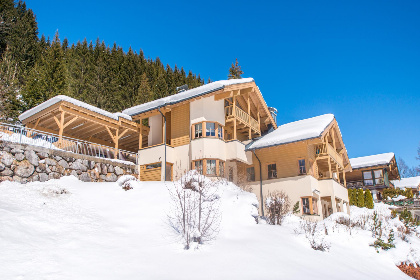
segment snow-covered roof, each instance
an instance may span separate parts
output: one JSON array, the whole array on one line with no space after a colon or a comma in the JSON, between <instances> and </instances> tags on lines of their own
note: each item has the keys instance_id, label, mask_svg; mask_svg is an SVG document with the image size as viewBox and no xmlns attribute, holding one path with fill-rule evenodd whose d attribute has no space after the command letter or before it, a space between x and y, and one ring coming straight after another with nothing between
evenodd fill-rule
<instances>
[{"instance_id":1,"label":"snow-covered roof","mask_svg":"<svg viewBox=\"0 0 420 280\"><path fill-rule=\"evenodd\" d=\"M161 107L174 104L199 96L222 89L226 86L251 82L255 80L252 78L244 78L240 79L222 80L214 82L195 88L169 96L146 103L135 106L124 110L123 113L132 116L146 112Z\"/></svg>"},{"instance_id":2,"label":"snow-covered roof","mask_svg":"<svg viewBox=\"0 0 420 280\"><path fill-rule=\"evenodd\" d=\"M393 159L395 155L391 152L392 153L386 153L375 155L353 158L350 159L350 163L353 169L355 169L369 167L389 164L392 159Z\"/></svg>"},{"instance_id":3,"label":"snow-covered roof","mask_svg":"<svg viewBox=\"0 0 420 280\"><path fill-rule=\"evenodd\" d=\"M22 121L53 105L59 102L64 101L71 103L74 105L81 107L102 115L113 119L117 120L121 117L127 119L131 121L133 119L129 115L122 113L112 113L86 103L64 95L58 95L40 104L33 108L26 111L19 116L19 120Z\"/></svg>"},{"instance_id":4,"label":"snow-covered roof","mask_svg":"<svg viewBox=\"0 0 420 280\"><path fill-rule=\"evenodd\" d=\"M415 176L417 177L401 178L401 180L393 180L392 182L394 186L401 189L408 188L418 188L420 185L420 176Z\"/></svg>"},{"instance_id":5,"label":"snow-covered roof","mask_svg":"<svg viewBox=\"0 0 420 280\"><path fill-rule=\"evenodd\" d=\"M324 131L328 126L334 119L334 114L325 114L320 116L319 116L297 121L281 125L275 130L271 132L250 144L247 148L247 150L251 150L280 145L293 142L300 141L308 139L320 137Z\"/></svg>"}]
</instances>

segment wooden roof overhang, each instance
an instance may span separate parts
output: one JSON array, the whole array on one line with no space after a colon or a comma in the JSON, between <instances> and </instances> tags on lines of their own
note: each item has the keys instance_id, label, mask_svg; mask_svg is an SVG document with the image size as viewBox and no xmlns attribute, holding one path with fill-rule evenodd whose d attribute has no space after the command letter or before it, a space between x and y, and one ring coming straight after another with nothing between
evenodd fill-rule
<instances>
[{"instance_id":1,"label":"wooden roof overhang","mask_svg":"<svg viewBox=\"0 0 420 280\"><path fill-rule=\"evenodd\" d=\"M117 120L82 107L78 106L66 101L60 101L29 117L21 121L29 128L87 141L99 144L135 152L138 150L139 142L140 124L122 117Z\"/></svg>"}]
</instances>

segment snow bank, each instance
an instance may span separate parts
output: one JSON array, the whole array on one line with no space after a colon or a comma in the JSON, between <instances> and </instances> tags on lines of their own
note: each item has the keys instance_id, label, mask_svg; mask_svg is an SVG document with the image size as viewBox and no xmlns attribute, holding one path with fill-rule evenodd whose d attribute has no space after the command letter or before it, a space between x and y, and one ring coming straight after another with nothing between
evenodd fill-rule
<instances>
[{"instance_id":1,"label":"snow bank","mask_svg":"<svg viewBox=\"0 0 420 280\"><path fill-rule=\"evenodd\" d=\"M353 169L368 167L372 166L385 165L389 163L395 157L394 153L386 153L382 154L367 156L355 158L351 158L350 161L351 165Z\"/></svg>"},{"instance_id":2,"label":"snow bank","mask_svg":"<svg viewBox=\"0 0 420 280\"><path fill-rule=\"evenodd\" d=\"M226 86L237 84L252 82L255 80L252 78L245 78L241 79L222 80L214 82L173 95L169 96L146 103L129 108L122 112L131 116L135 115L161 107L174 104L189 99L222 89Z\"/></svg>"},{"instance_id":3,"label":"snow bank","mask_svg":"<svg viewBox=\"0 0 420 280\"><path fill-rule=\"evenodd\" d=\"M19 120L22 121L51 106L59 102L64 101L68 102L72 104L89 110L110 118L117 120L121 117L127 119L131 121L133 119L129 115L122 113L112 113L86 103L64 95L58 95L38 105L37 106L26 111L19 116Z\"/></svg>"},{"instance_id":4,"label":"snow bank","mask_svg":"<svg viewBox=\"0 0 420 280\"><path fill-rule=\"evenodd\" d=\"M420 185L420 176L414 176L416 177L402 178L400 179L402 180L393 180L392 182L394 186L401 189L410 188L417 189Z\"/></svg>"},{"instance_id":5,"label":"snow bank","mask_svg":"<svg viewBox=\"0 0 420 280\"><path fill-rule=\"evenodd\" d=\"M335 214L325 222L328 232L325 239L330 245L329 251L323 252L312 250L304 234L297 234L297 229L303 221L294 215L287 217L282 226L257 224L255 220L257 200L254 194L243 191L231 183L224 183L219 186L221 220L219 233L216 240L197 249L186 251L174 236L167 217L170 210L170 191L176 186L169 182L136 182L133 189L125 191L116 183L87 183L70 176L41 183L20 184L12 182L0 182L0 260L1 266L0 279L139 279L258 279L301 279L309 276L313 279L409 279L394 264L399 259L416 258L409 249L418 250L418 240L410 237L410 243L397 240L397 248L378 254L369 244L373 239L368 230L353 230L350 235L345 225L336 224L334 219L346 214ZM369 215L371 210L351 208L357 216ZM374 205L380 210L390 214L388 207ZM318 226L321 233L325 228Z\"/></svg>"},{"instance_id":6,"label":"snow bank","mask_svg":"<svg viewBox=\"0 0 420 280\"><path fill-rule=\"evenodd\" d=\"M250 150L262 148L272 146L279 145L302 140L320 137L322 133L327 127L334 119L334 114L327 114L286 124L280 126L275 130L268 134L262 137L249 145L247 149Z\"/></svg>"}]
</instances>

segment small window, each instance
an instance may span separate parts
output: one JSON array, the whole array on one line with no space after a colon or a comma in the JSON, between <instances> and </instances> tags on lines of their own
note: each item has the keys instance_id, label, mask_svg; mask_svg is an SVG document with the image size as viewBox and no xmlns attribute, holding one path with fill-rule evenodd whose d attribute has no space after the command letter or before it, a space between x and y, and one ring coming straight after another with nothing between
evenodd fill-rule
<instances>
[{"instance_id":1,"label":"small window","mask_svg":"<svg viewBox=\"0 0 420 280\"><path fill-rule=\"evenodd\" d=\"M219 175L220 177L224 177L224 162L220 160L219 161Z\"/></svg>"},{"instance_id":2,"label":"small window","mask_svg":"<svg viewBox=\"0 0 420 280\"><path fill-rule=\"evenodd\" d=\"M229 174L228 181L233 182L233 176L234 178L233 172L233 168L231 167L229 167Z\"/></svg>"},{"instance_id":3,"label":"small window","mask_svg":"<svg viewBox=\"0 0 420 280\"><path fill-rule=\"evenodd\" d=\"M277 177L277 175L276 164L269 164L268 167L268 179L278 178Z\"/></svg>"},{"instance_id":4,"label":"small window","mask_svg":"<svg viewBox=\"0 0 420 280\"><path fill-rule=\"evenodd\" d=\"M158 163L146 165L146 169L150 169L159 168L161 167L161 162Z\"/></svg>"},{"instance_id":5,"label":"small window","mask_svg":"<svg viewBox=\"0 0 420 280\"><path fill-rule=\"evenodd\" d=\"M220 125L218 125L218 137L221 139L223 139L223 127Z\"/></svg>"},{"instance_id":6,"label":"small window","mask_svg":"<svg viewBox=\"0 0 420 280\"><path fill-rule=\"evenodd\" d=\"M206 136L215 136L215 123L207 122L206 125Z\"/></svg>"},{"instance_id":7,"label":"small window","mask_svg":"<svg viewBox=\"0 0 420 280\"><path fill-rule=\"evenodd\" d=\"M202 123L198 123L200 124L195 124L195 133L194 137L197 138L201 138L203 136L202 131Z\"/></svg>"},{"instance_id":8,"label":"small window","mask_svg":"<svg viewBox=\"0 0 420 280\"><path fill-rule=\"evenodd\" d=\"M216 160L207 160L206 165L207 163L206 170L206 174L209 175L216 175Z\"/></svg>"},{"instance_id":9,"label":"small window","mask_svg":"<svg viewBox=\"0 0 420 280\"><path fill-rule=\"evenodd\" d=\"M306 174L306 172L305 159L301 159L300 161L299 159L299 174Z\"/></svg>"},{"instance_id":10,"label":"small window","mask_svg":"<svg viewBox=\"0 0 420 280\"><path fill-rule=\"evenodd\" d=\"M250 181L255 181L255 171L254 167L251 167L247 168L247 181L252 182Z\"/></svg>"},{"instance_id":11,"label":"small window","mask_svg":"<svg viewBox=\"0 0 420 280\"><path fill-rule=\"evenodd\" d=\"M371 171L364 171L363 173L364 185L367 186L373 186L373 182L372 173Z\"/></svg>"},{"instance_id":12,"label":"small window","mask_svg":"<svg viewBox=\"0 0 420 280\"><path fill-rule=\"evenodd\" d=\"M384 184L383 171L384 170L374 170L373 173L374 173L375 185L382 185Z\"/></svg>"},{"instance_id":13,"label":"small window","mask_svg":"<svg viewBox=\"0 0 420 280\"><path fill-rule=\"evenodd\" d=\"M312 200L313 213L312 211L313 214L318 214L317 201L317 199L315 198L311 198Z\"/></svg>"},{"instance_id":14,"label":"small window","mask_svg":"<svg viewBox=\"0 0 420 280\"><path fill-rule=\"evenodd\" d=\"M195 161L195 169L201 174L203 174L203 161L201 160L197 160L199 161Z\"/></svg>"},{"instance_id":15,"label":"small window","mask_svg":"<svg viewBox=\"0 0 420 280\"><path fill-rule=\"evenodd\" d=\"M310 213L309 198L302 198L302 204L303 214L308 214L308 215L312 213Z\"/></svg>"}]
</instances>

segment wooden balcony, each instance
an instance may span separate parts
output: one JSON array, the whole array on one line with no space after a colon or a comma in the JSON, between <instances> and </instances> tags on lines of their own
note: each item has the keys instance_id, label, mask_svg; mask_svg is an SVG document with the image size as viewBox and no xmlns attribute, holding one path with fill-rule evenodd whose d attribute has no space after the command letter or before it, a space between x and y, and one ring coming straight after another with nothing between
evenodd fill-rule
<instances>
[{"instance_id":1,"label":"wooden balcony","mask_svg":"<svg viewBox=\"0 0 420 280\"><path fill-rule=\"evenodd\" d=\"M335 163L339 165L341 169L344 169L344 164L342 156L338 153L336 151L329 143L324 143L322 144L316 145L315 149L316 153L316 158L326 158L331 157Z\"/></svg>"},{"instance_id":2,"label":"wooden balcony","mask_svg":"<svg viewBox=\"0 0 420 280\"><path fill-rule=\"evenodd\" d=\"M226 120L227 122L236 118L240 125L241 124L249 128L255 133L260 135L261 134L259 122L243 110L238 107L238 106L231 105L225 107L225 114Z\"/></svg>"}]
</instances>

